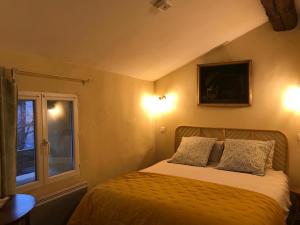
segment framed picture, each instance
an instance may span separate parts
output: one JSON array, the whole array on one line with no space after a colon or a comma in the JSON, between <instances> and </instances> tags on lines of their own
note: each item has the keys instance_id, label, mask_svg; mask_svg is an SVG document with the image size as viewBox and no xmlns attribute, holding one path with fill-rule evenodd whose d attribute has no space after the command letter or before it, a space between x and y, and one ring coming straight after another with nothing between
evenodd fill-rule
<instances>
[{"instance_id":1,"label":"framed picture","mask_svg":"<svg viewBox=\"0 0 300 225\"><path fill-rule=\"evenodd\" d=\"M239 61L223 63L201 64L198 65L198 105L215 106L250 106L252 101L251 76L252 60L246 60L244 61Z\"/></svg>"}]
</instances>

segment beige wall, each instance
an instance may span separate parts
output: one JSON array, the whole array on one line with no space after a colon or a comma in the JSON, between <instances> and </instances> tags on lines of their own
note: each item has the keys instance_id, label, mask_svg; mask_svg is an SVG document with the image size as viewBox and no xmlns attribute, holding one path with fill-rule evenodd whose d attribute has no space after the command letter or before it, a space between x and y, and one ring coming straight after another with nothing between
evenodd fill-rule
<instances>
[{"instance_id":1,"label":"beige wall","mask_svg":"<svg viewBox=\"0 0 300 225\"><path fill-rule=\"evenodd\" d=\"M75 77L86 78L90 78L92 81L84 86L82 84L73 82L40 78L17 76L18 90L66 93L76 94L78 96L79 110L79 127L80 131L79 136L81 170L82 178L87 181L91 187L105 179L133 170L145 167L154 162L155 157L154 140L154 131L152 118L144 111L141 102L144 95L149 94L153 94L153 82L144 81L120 75L110 73L47 60L33 55L20 55L4 53L0 53L0 66L13 67L23 70L52 74L61 74Z\"/></svg>"},{"instance_id":2,"label":"beige wall","mask_svg":"<svg viewBox=\"0 0 300 225\"><path fill-rule=\"evenodd\" d=\"M70 93L78 95L79 104L80 152L81 170L82 178L88 181L90 187L105 179L124 173L128 171L145 167L160 159L168 157L173 153L175 128L180 125L194 125L198 126L267 129L280 130L287 135L290 147L289 162L290 167L289 171L292 183L300 185L300 151L296 133L300 133L300 116L285 110L282 106L282 96L286 88L291 85L300 84L300 28L291 32L277 33L272 31L269 24L265 24L223 47L215 50L166 76L153 83L124 76L45 59L34 55L19 55L0 52L0 66L13 67L24 70L53 74L63 74L75 77L91 78L91 82L84 86L75 82L17 76L19 90ZM244 108L225 108L203 107L197 105L197 63L205 63L237 60L253 59L253 106ZM154 121L142 107L142 96L153 94L154 85L156 94L162 95L169 93L173 93L177 95L176 107L173 111L156 118L154 135ZM166 126L166 133L160 133L160 126Z\"/></svg>"},{"instance_id":3,"label":"beige wall","mask_svg":"<svg viewBox=\"0 0 300 225\"><path fill-rule=\"evenodd\" d=\"M261 26L223 47L217 49L199 58L162 78L155 82L155 89L157 94L162 95L173 92L177 95L177 101L175 110L170 113L161 115L156 122L156 140L157 150L160 159L168 157L173 154L174 142L174 132L176 127L180 125L189 125L215 127L249 128L260 129L270 129L279 130L283 132L287 135L289 143L289 171L291 183L300 185L300 153L299 144L297 141L297 133L300 133L300 115L296 115L292 112L286 111L282 104L282 97L287 87L291 85L300 85L300 28L290 32L277 33L272 30L269 23ZM244 59L253 59L253 106L244 108L226 108L197 106L197 63L223 62ZM166 132L161 134L160 130L160 126L166 126Z\"/></svg>"}]
</instances>

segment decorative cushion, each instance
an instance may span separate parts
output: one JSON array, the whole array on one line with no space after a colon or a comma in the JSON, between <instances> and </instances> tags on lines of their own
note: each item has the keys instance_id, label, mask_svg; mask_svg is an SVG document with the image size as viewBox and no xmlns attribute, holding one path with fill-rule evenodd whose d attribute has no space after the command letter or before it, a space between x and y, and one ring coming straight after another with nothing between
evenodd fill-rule
<instances>
[{"instance_id":1,"label":"decorative cushion","mask_svg":"<svg viewBox=\"0 0 300 225\"><path fill-rule=\"evenodd\" d=\"M219 169L233 171L250 173L255 175L264 176L265 173L266 163L272 147L273 145L271 141L248 140L234 139L225 139L225 146L221 160L217 168Z\"/></svg>"},{"instance_id":2,"label":"decorative cushion","mask_svg":"<svg viewBox=\"0 0 300 225\"><path fill-rule=\"evenodd\" d=\"M224 141L216 141L211 152L208 160L208 164L211 165L217 165L219 163L223 153L224 147Z\"/></svg>"},{"instance_id":3,"label":"decorative cushion","mask_svg":"<svg viewBox=\"0 0 300 225\"><path fill-rule=\"evenodd\" d=\"M268 141L272 143L272 147L266 163L266 168L271 169L273 168L273 161L275 146L275 140L270 140L272 141Z\"/></svg>"},{"instance_id":4,"label":"decorative cushion","mask_svg":"<svg viewBox=\"0 0 300 225\"><path fill-rule=\"evenodd\" d=\"M168 162L195 166L206 166L207 164L210 153L217 139L216 138L196 137L182 137L182 139L177 151L173 156Z\"/></svg>"}]
</instances>

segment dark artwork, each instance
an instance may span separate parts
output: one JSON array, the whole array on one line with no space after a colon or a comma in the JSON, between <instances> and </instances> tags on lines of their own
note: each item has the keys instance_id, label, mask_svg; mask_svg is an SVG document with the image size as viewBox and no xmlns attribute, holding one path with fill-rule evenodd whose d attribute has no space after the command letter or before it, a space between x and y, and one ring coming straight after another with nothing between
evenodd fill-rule
<instances>
[{"instance_id":1,"label":"dark artwork","mask_svg":"<svg viewBox=\"0 0 300 225\"><path fill-rule=\"evenodd\" d=\"M213 104L248 105L250 104L249 91L249 82L250 70L249 72L250 61L246 61L241 63L218 64L212 65L199 65L199 77L198 81L199 93L199 104Z\"/></svg>"}]
</instances>

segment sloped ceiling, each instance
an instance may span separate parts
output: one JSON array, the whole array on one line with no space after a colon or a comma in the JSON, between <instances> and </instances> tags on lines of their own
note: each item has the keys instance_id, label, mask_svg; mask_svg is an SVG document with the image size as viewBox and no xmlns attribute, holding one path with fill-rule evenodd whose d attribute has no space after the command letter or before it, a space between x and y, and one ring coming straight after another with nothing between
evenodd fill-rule
<instances>
[{"instance_id":1,"label":"sloped ceiling","mask_svg":"<svg viewBox=\"0 0 300 225\"><path fill-rule=\"evenodd\" d=\"M59 60L65 62L93 67L99 69L148 80L155 80L163 76L226 41L230 41L266 22L267 18L259 0L173 0L173 5L167 12L161 12L151 6L151 0L54 0L50 1L32 0L3 0L0 4L1 8L0 19L0 51L11 51L24 54L28 53Z\"/></svg>"}]
</instances>

